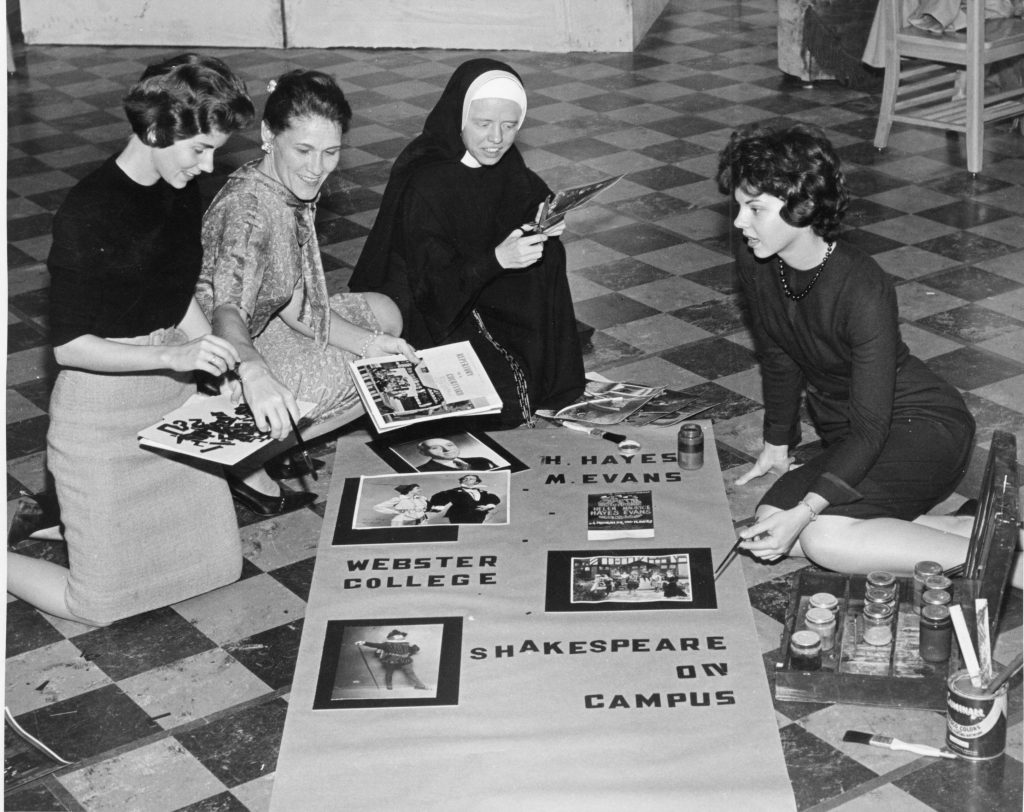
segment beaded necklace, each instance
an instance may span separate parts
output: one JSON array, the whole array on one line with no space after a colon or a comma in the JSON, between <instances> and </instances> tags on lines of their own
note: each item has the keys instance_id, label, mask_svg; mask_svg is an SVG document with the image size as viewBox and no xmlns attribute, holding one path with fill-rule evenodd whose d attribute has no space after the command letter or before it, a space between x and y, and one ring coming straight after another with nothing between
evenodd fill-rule
<instances>
[{"instance_id":1,"label":"beaded necklace","mask_svg":"<svg viewBox=\"0 0 1024 812\"><path fill-rule=\"evenodd\" d=\"M777 256L778 268L778 275L785 294L788 298L794 301L798 301L806 297L819 278L835 246L835 242L828 244L825 256L815 271L811 280L801 293L797 294L793 292L786 279L785 274L785 266L781 257Z\"/></svg>"}]
</instances>

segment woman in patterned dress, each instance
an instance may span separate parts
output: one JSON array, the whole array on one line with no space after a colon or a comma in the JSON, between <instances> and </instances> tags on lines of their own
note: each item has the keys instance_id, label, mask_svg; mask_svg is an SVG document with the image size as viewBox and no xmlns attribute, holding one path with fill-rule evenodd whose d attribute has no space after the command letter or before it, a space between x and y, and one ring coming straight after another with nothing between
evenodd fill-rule
<instances>
[{"instance_id":1,"label":"woman in patterned dress","mask_svg":"<svg viewBox=\"0 0 1024 812\"><path fill-rule=\"evenodd\" d=\"M241 167L230 177L207 211L203 226L204 266L195 294L219 335L231 342L242 359L235 374L258 426L276 439L286 439L299 415L296 399L317 404L310 416L316 422L343 412L359 402L347 365L354 358L394 354L416 361L411 345L401 339L402 317L391 300L379 293L329 295L315 230L316 205L323 183L339 163L343 134L348 128L352 112L341 90L329 76L317 71L293 70L272 83L261 124L264 156ZM234 497L260 514L272 515L306 505L315 495L283 491L261 467L230 480Z\"/></svg>"}]
</instances>

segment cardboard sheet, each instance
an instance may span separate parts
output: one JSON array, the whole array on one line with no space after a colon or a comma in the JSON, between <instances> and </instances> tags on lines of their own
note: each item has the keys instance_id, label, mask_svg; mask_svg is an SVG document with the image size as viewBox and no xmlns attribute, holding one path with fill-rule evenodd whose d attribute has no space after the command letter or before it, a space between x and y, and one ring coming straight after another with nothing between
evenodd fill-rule
<instances>
[{"instance_id":1,"label":"cardboard sheet","mask_svg":"<svg viewBox=\"0 0 1024 812\"><path fill-rule=\"evenodd\" d=\"M397 527L382 513L378 530L368 518L380 493L415 483L426 500L453 487L465 472L416 473L361 432L340 439L270 806L278 812L304 809L517 811L715 809L795 810L741 568L735 564L715 583L711 572L735 541L709 423L705 422L705 466L685 472L675 463L675 429L628 429L642 450L626 459L611 442L559 428L524 429L487 435L487 446L512 464L475 474L502 501L483 523L453 523L446 512L427 513L422 524ZM654 537L587 540L587 494L652 491Z\"/></svg>"}]
</instances>

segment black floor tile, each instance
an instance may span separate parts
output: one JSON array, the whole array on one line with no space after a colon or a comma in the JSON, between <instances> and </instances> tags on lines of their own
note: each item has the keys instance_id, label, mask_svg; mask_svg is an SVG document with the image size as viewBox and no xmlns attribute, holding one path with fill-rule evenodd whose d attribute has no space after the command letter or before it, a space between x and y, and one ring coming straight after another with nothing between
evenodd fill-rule
<instances>
[{"instance_id":1,"label":"black floor tile","mask_svg":"<svg viewBox=\"0 0 1024 812\"><path fill-rule=\"evenodd\" d=\"M791 780L794 786L798 810L805 810L828 799L841 795L860 784L875 778L876 774L796 724L791 724L779 729Z\"/></svg>"},{"instance_id":2,"label":"black floor tile","mask_svg":"<svg viewBox=\"0 0 1024 812\"><path fill-rule=\"evenodd\" d=\"M96 756L159 732L159 726L116 685L107 685L17 716L17 721L29 734L46 743L63 758L72 762Z\"/></svg>"},{"instance_id":3,"label":"black floor tile","mask_svg":"<svg viewBox=\"0 0 1024 812\"><path fill-rule=\"evenodd\" d=\"M213 642L171 608L162 608L114 623L110 626L89 631L75 637L74 642L80 649L84 658L93 662L115 681L120 680L213 648Z\"/></svg>"},{"instance_id":4,"label":"black floor tile","mask_svg":"<svg viewBox=\"0 0 1024 812\"><path fill-rule=\"evenodd\" d=\"M276 627L224 646L227 651L274 690L290 686L293 675L303 623L300 619L291 623Z\"/></svg>"},{"instance_id":5,"label":"black floor tile","mask_svg":"<svg viewBox=\"0 0 1024 812\"><path fill-rule=\"evenodd\" d=\"M266 703L249 707L197 729L176 735L177 740L229 789L273 772L275 768L287 704L283 699L275 699Z\"/></svg>"}]
</instances>

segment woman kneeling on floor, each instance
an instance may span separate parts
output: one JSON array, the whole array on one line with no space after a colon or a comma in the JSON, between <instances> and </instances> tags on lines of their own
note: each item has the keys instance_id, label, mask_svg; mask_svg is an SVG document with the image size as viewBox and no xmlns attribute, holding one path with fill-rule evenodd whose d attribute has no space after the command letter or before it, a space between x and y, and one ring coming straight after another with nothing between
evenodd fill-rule
<instances>
[{"instance_id":1,"label":"woman kneeling on floor","mask_svg":"<svg viewBox=\"0 0 1024 812\"><path fill-rule=\"evenodd\" d=\"M243 559L230 492L219 470L208 472L138 447L137 432L179 406L195 391L194 370L220 376L240 360L231 343L209 334L210 326L192 295L201 265L201 201L194 177L213 169L213 153L237 130L250 124L255 113L244 84L219 59L186 54L149 67L125 97L124 107L133 132L125 148L75 185L55 216L50 256L50 332L59 372L51 398L46 460L54 478L68 554L69 568L27 556L8 553L8 592L53 615L97 626L189 598L238 579Z\"/></svg>"}]
</instances>

